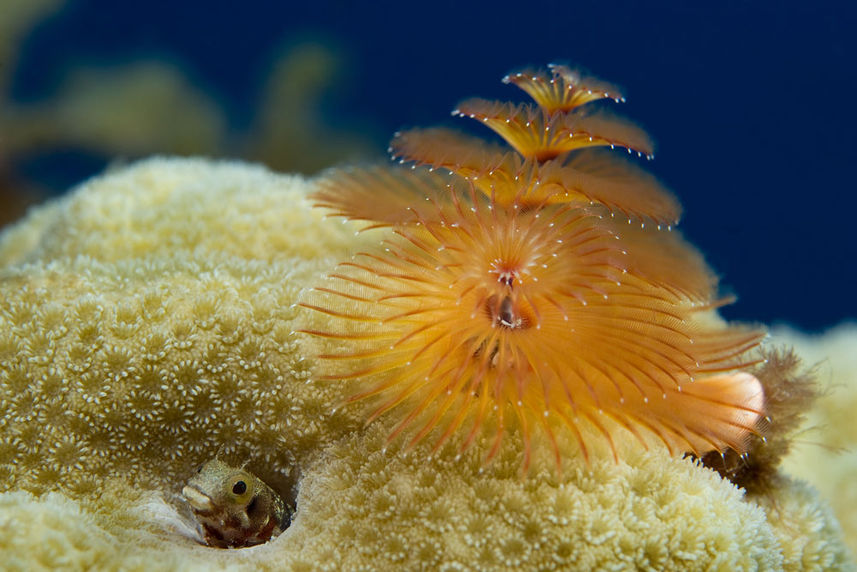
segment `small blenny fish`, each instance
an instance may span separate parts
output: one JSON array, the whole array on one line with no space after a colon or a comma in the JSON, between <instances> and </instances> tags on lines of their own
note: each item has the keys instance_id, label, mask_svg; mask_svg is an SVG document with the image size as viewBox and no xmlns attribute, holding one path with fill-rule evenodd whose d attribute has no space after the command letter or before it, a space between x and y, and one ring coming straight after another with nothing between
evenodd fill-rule
<instances>
[{"instance_id":1,"label":"small blenny fish","mask_svg":"<svg viewBox=\"0 0 857 572\"><path fill-rule=\"evenodd\" d=\"M242 467L234 467L216 458L202 465L189 480L182 493L200 526L208 546L223 548L239 548L262 544L277 536L291 524L292 511L281 497L264 482Z\"/></svg>"}]
</instances>

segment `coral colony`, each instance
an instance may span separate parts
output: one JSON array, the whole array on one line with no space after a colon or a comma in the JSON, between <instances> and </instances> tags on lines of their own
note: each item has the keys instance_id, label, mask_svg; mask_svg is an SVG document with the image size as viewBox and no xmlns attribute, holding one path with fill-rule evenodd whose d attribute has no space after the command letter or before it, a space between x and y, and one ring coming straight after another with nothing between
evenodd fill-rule
<instances>
[{"instance_id":1,"label":"coral colony","mask_svg":"<svg viewBox=\"0 0 857 572\"><path fill-rule=\"evenodd\" d=\"M335 170L321 179L313 200L336 215L369 223L367 228L386 228L380 248L358 253L335 270L302 305L330 316L324 328L304 331L331 340L329 353L324 354L329 379L357 380L362 389L351 401L372 397L378 401L370 420L391 412L400 415L390 439L405 433L411 445L430 435L438 447L457 434L464 449L484 434L489 438L487 460L496 455L505 433L518 430L525 443L524 471L530 463L532 442L548 443L558 466L568 454L564 442L571 440L586 461L597 438L617 456L615 439L623 432L647 446L658 442L674 453L746 452L749 437L761 429L764 405L762 384L746 370L761 361L756 349L765 334L759 328L722 323L713 310L729 301L718 296L716 280L699 254L672 229L681 212L676 199L655 180L614 148L651 158L653 144L640 128L607 112L598 100L624 101L616 88L563 66L551 65L549 71L527 70L503 78L531 96L535 103L516 104L475 99L462 102L452 114L475 119L498 133L514 150L445 128L417 129L396 134L390 150L411 168L386 166Z\"/></svg>"}]
</instances>

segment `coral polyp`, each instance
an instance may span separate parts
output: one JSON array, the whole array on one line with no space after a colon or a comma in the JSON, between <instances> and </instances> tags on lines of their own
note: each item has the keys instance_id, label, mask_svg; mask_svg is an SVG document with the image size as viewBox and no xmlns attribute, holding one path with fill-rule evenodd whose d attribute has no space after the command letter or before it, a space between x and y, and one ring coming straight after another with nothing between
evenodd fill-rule
<instances>
[{"instance_id":1,"label":"coral polyp","mask_svg":"<svg viewBox=\"0 0 857 572\"><path fill-rule=\"evenodd\" d=\"M699 254L668 228L678 219L679 206L657 181L629 162L582 147L618 145L648 153L649 146L627 142L648 139L624 122L580 106L617 92L603 83L597 93L575 82L582 76L558 65L551 74L528 72L508 77L535 98L539 107L492 103L490 119L471 104L458 106L496 130L516 148L516 153L443 128L397 134L391 148L398 157L415 162L414 168L381 167L333 171L319 181L315 201L340 216L368 221L370 227L389 227L380 248L359 253L339 267L302 305L332 317L325 328L304 331L330 340L330 350L322 355L326 379L355 379L364 387L351 400L373 397L378 401L370 420L394 411L400 416L390 437L407 432L411 445L434 433L436 448L458 433L465 448L485 430L491 431L487 459L496 454L504 436L515 427L525 440L525 468L530 461L530 443L538 433L549 444L559 465L569 436L585 459L589 457L593 436L600 436L617 455L614 441L619 431L637 438L644 446L657 441L673 452L743 451L765 409L760 382L743 370L759 361L753 350L765 334L759 328L724 325L712 313L724 300L717 297L716 282ZM592 119L584 129L553 138L550 127L575 125L578 117Z\"/></svg>"}]
</instances>

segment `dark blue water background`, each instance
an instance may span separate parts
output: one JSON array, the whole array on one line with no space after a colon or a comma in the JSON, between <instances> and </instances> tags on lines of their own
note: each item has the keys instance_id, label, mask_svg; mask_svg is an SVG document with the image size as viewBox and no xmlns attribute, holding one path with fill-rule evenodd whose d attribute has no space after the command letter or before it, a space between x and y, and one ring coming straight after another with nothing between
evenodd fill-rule
<instances>
[{"instance_id":1,"label":"dark blue water background","mask_svg":"<svg viewBox=\"0 0 857 572\"><path fill-rule=\"evenodd\" d=\"M465 96L511 99L520 95L498 80L515 67L561 60L583 65L596 75L623 86L629 102L617 111L645 126L657 143L657 159L647 164L681 198L686 212L680 228L705 254L722 279L724 290L738 294L739 302L723 310L726 317L767 323L782 321L815 331L857 316L857 233L855 229L857 121L853 99L857 90L857 10L851 2L470 2L263 2L75 0L29 35L15 78L14 94L24 101L54 90L67 66L83 61L112 62L159 55L179 64L200 87L216 95L237 127L250 121L258 92L278 47L317 38L345 52L348 65L330 102L325 102L328 123L362 116L387 135L404 126L464 123L449 117L449 111ZM53 175L69 185L103 167L99 161L84 157Z\"/></svg>"}]
</instances>

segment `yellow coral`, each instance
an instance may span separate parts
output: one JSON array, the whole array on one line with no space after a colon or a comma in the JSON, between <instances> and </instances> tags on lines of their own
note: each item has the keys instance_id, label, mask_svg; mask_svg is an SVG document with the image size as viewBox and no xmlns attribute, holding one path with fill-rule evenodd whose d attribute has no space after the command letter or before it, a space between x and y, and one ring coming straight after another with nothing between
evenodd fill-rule
<instances>
[{"instance_id":1,"label":"yellow coral","mask_svg":"<svg viewBox=\"0 0 857 572\"><path fill-rule=\"evenodd\" d=\"M72 68L67 73L56 97L39 104L11 104L2 123L5 136L12 151L19 156L44 148L46 143L71 148L78 147L107 156L140 156L154 149L178 154L199 153L215 153L225 147L226 119L212 98L194 86L176 67L161 61L140 61L113 68L89 67ZM130 110L145 109L146 113L137 115Z\"/></svg>"},{"instance_id":2,"label":"yellow coral","mask_svg":"<svg viewBox=\"0 0 857 572\"><path fill-rule=\"evenodd\" d=\"M101 476L122 472L132 481L173 488L202 460L223 446L259 461L268 471L287 474L295 456L314 449L324 433L336 435L354 426L343 413L329 421L335 388L306 384L311 372L292 330L298 309L292 307L303 283L318 272L326 251L342 251L348 234L341 225L321 225L304 201L305 182L291 177L275 177L262 169L236 165L155 160L82 186L61 208L47 207L52 219L36 213L34 224L42 231L28 234L27 222L9 233L7 243L20 247L4 250L2 257L21 262L4 270L2 287L4 306L0 321L0 346L4 375L0 389L5 425L0 447L13 486L39 492L60 485L82 494L94 491ZM8 466L25 465L29 471L14 471Z\"/></svg>"},{"instance_id":3,"label":"yellow coral","mask_svg":"<svg viewBox=\"0 0 857 572\"><path fill-rule=\"evenodd\" d=\"M301 178L275 175L257 166L196 160L155 159L89 181L67 197L36 212L0 238L0 458L3 493L0 497L0 550L5 561L16 567L236 569L590 569L594 568L705 569L817 569L849 566L835 519L809 488L786 481L765 502L743 499L741 491L703 467L659 452L643 453L636 443L621 443L623 461L598 460L557 477L547 461L536 462L525 482L518 477L523 441L513 432L492 464L481 469L484 442L461 456L453 442L431 457L423 444L406 454L397 443L386 446L389 423L362 428L363 412L351 407L332 410L350 390L334 382L314 381L315 341L292 335L307 314L294 305L301 291L371 232L356 239L350 226L323 220L305 201L309 185ZM176 495L194 466L218 453L250 462L249 468L281 491L298 482L297 514L292 526L272 542L253 548L229 551L208 548L191 541Z\"/></svg>"},{"instance_id":4,"label":"yellow coral","mask_svg":"<svg viewBox=\"0 0 857 572\"><path fill-rule=\"evenodd\" d=\"M857 427L852 419L857 407L857 354L853 351L857 344L857 324L846 323L820 336L805 335L785 328L778 328L774 333L776 338L795 345L804 357L806 363L814 365L823 384L823 394L811 412L789 455L784 462L784 467L791 473L812 483L832 505L845 533L845 539L853 554L857 554Z\"/></svg>"}]
</instances>

